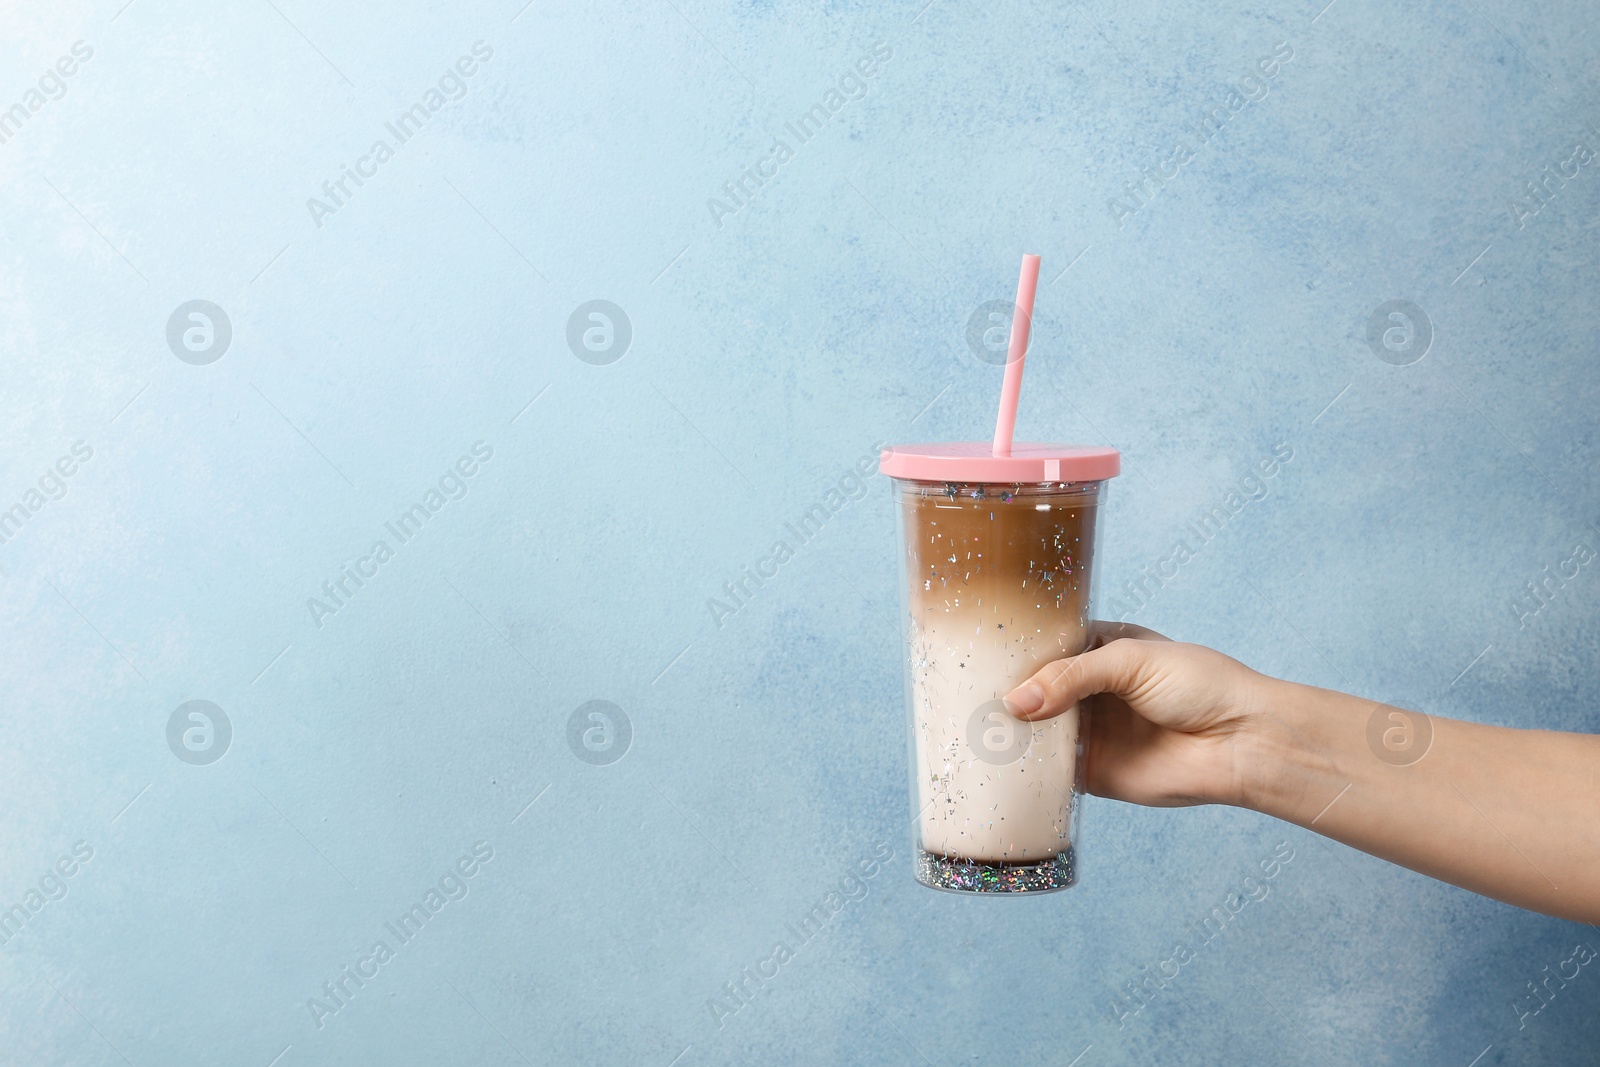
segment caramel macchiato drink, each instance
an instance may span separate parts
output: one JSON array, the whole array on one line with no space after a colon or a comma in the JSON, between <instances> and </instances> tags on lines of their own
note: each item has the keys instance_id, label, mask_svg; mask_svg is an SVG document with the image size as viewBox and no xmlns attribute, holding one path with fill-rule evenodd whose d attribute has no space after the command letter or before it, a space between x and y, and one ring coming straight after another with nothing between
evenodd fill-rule
<instances>
[{"instance_id":1,"label":"caramel macchiato drink","mask_svg":"<svg viewBox=\"0 0 1600 1067\"><path fill-rule=\"evenodd\" d=\"M958 450L986 447L946 445L890 449L880 465L894 480L902 546L901 580L911 735L910 752L917 880L935 888L977 892L1035 892L1066 888L1076 882L1076 843L1086 722L1076 707L1051 719L1027 724L1008 715L1001 697L1049 662L1086 649L1096 517L1105 479L1116 473L1118 456L1113 450L1021 445L1003 460L986 457L979 470L1001 464L1003 472L1054 477L1000 482L963 477ZM930 468L949 472L950 480L922 477Z\"/></svg>"}]
</instances>

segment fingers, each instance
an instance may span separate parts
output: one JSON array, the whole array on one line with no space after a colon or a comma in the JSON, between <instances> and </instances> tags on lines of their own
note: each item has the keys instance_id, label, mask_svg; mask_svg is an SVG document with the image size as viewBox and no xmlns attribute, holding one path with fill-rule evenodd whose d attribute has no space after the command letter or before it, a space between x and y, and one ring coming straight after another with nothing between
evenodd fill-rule
<instances>
[{"instance_id":1,"label":"fingers","mask_svg":"<svg viewBox=\"0 0 1600 1067\"><path fill-rule=\"evenodd\" d=\"M1144 674L1152 641L1123 638L1115 640L1077 656L1051 662L1003 698L1008 710L1016 719L1029 720L1049 718L1062 713L1084 698L1099 693L1125 694L1137 688Z\"/></svg>"}]
</instances>

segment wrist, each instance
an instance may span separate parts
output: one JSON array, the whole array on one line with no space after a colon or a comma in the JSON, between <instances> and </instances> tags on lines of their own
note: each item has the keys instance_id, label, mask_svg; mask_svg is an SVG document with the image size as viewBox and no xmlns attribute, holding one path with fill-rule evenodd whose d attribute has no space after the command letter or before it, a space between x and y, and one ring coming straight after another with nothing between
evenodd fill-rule
<instances>
[{"instance_id":1,"label":"wrist","mask_svg":"<svg viewBox=\"0 0 1600 1067\"><path fill-rule=\"evenodd\" d=\"M1350 737L1361 733L1360 723L1354 723L1350 697L1335 692L1259 675L1241 729L1237 756L1240 806L1305 826L1315 819L1352 779L1343 752Z\"/></svg>"}]
</instances>

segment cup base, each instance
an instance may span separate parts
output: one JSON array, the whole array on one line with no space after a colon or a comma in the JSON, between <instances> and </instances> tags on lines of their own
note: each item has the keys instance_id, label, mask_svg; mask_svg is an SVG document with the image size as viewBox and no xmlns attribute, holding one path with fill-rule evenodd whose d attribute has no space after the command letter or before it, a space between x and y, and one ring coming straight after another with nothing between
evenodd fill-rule
<instances>
[{"instance_id":1,"label":"cup base","mask_svg":"<svg viewBox=\"0 0 1600 1067\"><path fill-rule=\"evenodd\" d=\"M1075 851L1070 845L1065 851L1047 860L1033 864L984 862L937 855L916 849L915 878L922 885L947 892L1008 894L1047 893L1069 888L1077 882Z\"/></svg>"}]
</instances>

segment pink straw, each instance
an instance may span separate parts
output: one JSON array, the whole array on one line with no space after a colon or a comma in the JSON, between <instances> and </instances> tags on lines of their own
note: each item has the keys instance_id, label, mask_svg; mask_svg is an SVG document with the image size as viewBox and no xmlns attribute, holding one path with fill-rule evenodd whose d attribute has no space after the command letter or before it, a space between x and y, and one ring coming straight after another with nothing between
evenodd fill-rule
<instances>
[{"instance_id":1,"label":"pink straw","mask_svg":"<svg viewBox=\"0 0 1600 1067\"><path fill-rule=\"evenodd\" d=\"M1027 346L1029 339L1040 265L1039 255L1025 254L1023 258L998 415L991 453L998 457L1010 457Z\"/></svg>"}]
</instances>

